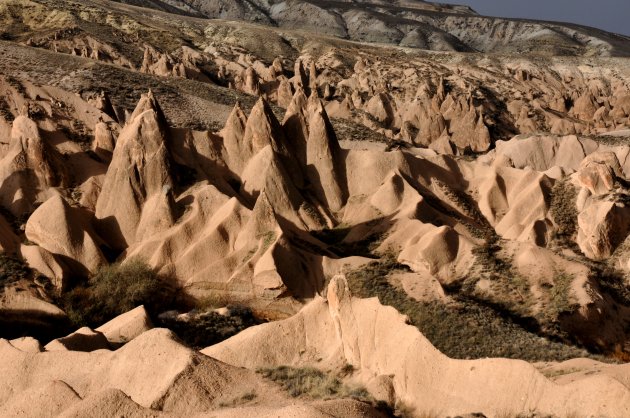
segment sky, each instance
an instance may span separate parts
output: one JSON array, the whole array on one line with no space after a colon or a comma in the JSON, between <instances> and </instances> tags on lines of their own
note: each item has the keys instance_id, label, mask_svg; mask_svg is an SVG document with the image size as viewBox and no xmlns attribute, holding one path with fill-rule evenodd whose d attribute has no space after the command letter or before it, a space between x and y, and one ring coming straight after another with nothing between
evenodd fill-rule
<instances>
[{"instance_id":1,"label":"sky","mask_svg":"<svg viewBox=\"0 0 630 418\"><path fill-rule=\"evenodd\" d=\"M625 35L630 35L630 0L466 0L446 1L442 0L441 3L450 3L465 4L470 6L482 15L508 17L526 18L577 23L586 25Z\"/></svg>"}]
</instances>

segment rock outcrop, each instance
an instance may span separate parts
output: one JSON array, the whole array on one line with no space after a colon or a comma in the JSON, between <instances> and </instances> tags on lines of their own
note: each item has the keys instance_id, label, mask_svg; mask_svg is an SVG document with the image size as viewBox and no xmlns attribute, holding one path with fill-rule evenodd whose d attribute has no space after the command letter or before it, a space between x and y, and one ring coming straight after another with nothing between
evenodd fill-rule
<instances>
[{"instance_id":1,"label":"rock outcrop","mask_svg":"<svg viewBox=\"0 0 630 418\"><path fill-rule=\"evenodd\" d=\"M326 299L319 298L308 305L296 316L287 320L254 327L224 342L201 351L231 365L252 369L285 365L333 368L345 364L352 364L365 382L383 378L394 392L396 400L420 411L437 410L446 415L464 414L474 410L491 416L507 412L517 414L521 411L534 410L544 414L563 416L577 408L584 414L622 416L630 411L630 392L627 386L615 379L603 377L586 378L563 385L558 385L548 380L531 365L518 361L495 359L467 361L449 359L434 348L415 327L406 324L406 319L392 308L383 306L375 299L354 299L348 289L345 278L337 276L330 282ZM523 380L532 383L523 386Z\"/></svg>"},{"instance_id":2,"label":"rock outcrop","mask_svg":"<svg viewBox=\"0 0 630 418\"><path fill-rule=\"evenodd\" d=\"M140 306L113 319L97 328L95 331L102 333L110 344L122 344L130 341L147 331L154 328L144 306Z\"/></svg>"},{"instance_id":3,"label":"rock outcrop","mask_svg":"<svg viewBox=\"0 0 630 418\"><path fill-rule=\"evenodd\" d=\"M343 189L345 177L341 152L335 133L331 125L325 110L320 102L313 106L309 122L309 135L306 144L306 168L309 181L314 188L319 200L334 212L340 211L344 205L348 195Z\"/></svg>"},{"instance_id":4,"label":"rock outcrop","mask_svg":"<svg viewBox=\"0 0 630 418\"><path fill-rule=\"evenodd\" d=\"M327 410L334 417L378 416L374 410L355 401L332 401L325 403L296 402L275 385L266 381L253 372L230 366L182 346L169 330L155 329L144 333L117 351L101 350L86 352L68 350L39 352L23 349L5 340L0 340L0 355L4 377L0 387L0 413L4 416L32 416L31 411L45 411L52 416L78 417L119 414L142 417L155 416L189 416L203 414L223 416L294 416L319 417ZM242 399L240 406L231 402L235 399ZM255 397L256 401L248 405L250 397Z\"/></svg>"},{"instance_id":5,"label":"rock outcrop","mask_svg":"<svg viewBox=\"0 0 630 418\"><path fill-rule=\"evenodd\" d=\"M150 92L143 96L121 133L115 148L96 206L97 229L109 245L114 249L122 251L137 240L137 235L142 236L146 228L152 228L164 222L169 226L172 222L171 209L168 205L173 182L170 171L171 164L167 142L167 128L164 116L153 94ZM145 211L144 206L149 202L150 209Z\"/></svg>"},{"instance_id":6,"label":"rock outcrop","mask_svg":"<svg viewBox=\"0 0 630 418\"><path fill-rule=\"evenodd\" d=\"M58 153L42 138L37 123L23 115L16 118L13 123L9 148L6 154L0 161L0 203L15 215L20 216L32 212L35 208L37 202L41 203L54 194L56 189L69 186L67 171Z\"/></svg>"},{"instance_id":7,"label":"rock outcrop","mask_svg":"<svg viewBox=\"0 0 630 418\"><path fill-rule=\"evenodd\" d=\"M103 243L94 230L91 223L91 214L79 208L73 208L59 195L52 197L40 206L28 220L25 230L26 237L31 241L49 252L66 260L66 264L71 266L74 273L79 276L94 273L101 267L108 263L100 249Z\"/></svg>"}]
</instances>

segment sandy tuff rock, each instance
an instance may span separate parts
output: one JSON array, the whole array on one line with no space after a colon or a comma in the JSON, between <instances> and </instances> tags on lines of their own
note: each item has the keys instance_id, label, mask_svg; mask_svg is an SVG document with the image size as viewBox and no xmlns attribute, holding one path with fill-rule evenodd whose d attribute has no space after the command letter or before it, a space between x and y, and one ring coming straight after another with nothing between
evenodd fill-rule
<instances>
[{"instance_id":1,"label":"sandy tuff rock","mask_svg":"<svg viewBox=\"0 0 630 418\"><path fill-rule=\"evenodd\" d=\"M489 417L527 413L624 417L628 414L628 369L624 366L574 362L544 366L504 360L454 361L440 354L401 316L374 300L355 300L338 274L351 273L354 281L380 275L362 289L365 293L394 296L399 309L430 308L443 327L426 331L432 342L453 357L570 358L597 353L623 359L630 353L630 299L624 286L629 276L630 74L628 38L577 25L487 18L463 6L406 0L333 2L248 0L160 1L5 0L0 6L0 244L6 269L0 266L0 330L10 339L29 333L45 342L70 332L67 318L46 292L64 291L111 261L143 260L189 301L243 304L265 319L290 319L253 328L209 350L227 362L251 367L288 365L318 367L334 372L355 368L343 378L366 386L376 399L446 416L483 412ZM251 371L235 368L182 347L169 332L155 329L142 306L94 330L82 329L48 344L45 352L34 339L0 341L0 417L41 411L57 416L331 416L374 416L371 406L350 400L314 402L291 399ZM150 89L160 96L161 107L151 92L136 102L138 92ZM546 380L535 368L553 376Z\"/></svg>"},{"instance_id":2,"label":"sandy tuff rock","mask_svg":"<svg viewBox=\"0 0 630 418\"><path fill-rule=\"evenodd\" d=\"M154 211L144 211L144 205L153 198L153 205L158 207L169 199L158 196L168 194L172 183L170 171L170 160L167 148L165 119L159 106L153 95L150 93L143 96L120 135L96 205L96 217L98 221L98 229L109 245L116 249L122 250L137 240L136 233L143 233L141 221L150 224L146 219L156 216ZM160 210L168 211L168 207ZM166 218L167 225L170 220Z\"/></svg>"},{"instance_id":3,"label":"sandy tuff rock","mask_svg":"<svg viewBox=\"0 0 630 418\"><path fill-rule=\"evenodd\" d=\"M192 389L195 382L201 383L203 379L212 376L216 378L224 371L225 375L216 381L217 387L227 388L243 381L238 381L238 376L244 377L247 373L241 372L232 373L230 367L199 356L175 342L171 333L166 330L154 330L146 333L115 352L107 352L83 353L71 351L50 353L34 354L20 352L4 343L2 349L4 361L5 380L0 391L0 403L5 403L13 391L28 389L38 375L65 381L82 397L97 393L103 389L116 388L122 390L136 402L145 407L150 407L159 400L165 410L177 410L181 413L208 408L220 392L212 390L202 397L200 392ZM177 378L186 367L191 367L191 375ZM186 404L182 403L181 394L188 389ZM165 367L161 356L168 356L169 360L168 367ZM29 363L36 366L28 370L24 369Z\"/></svg>"},{"instance_id":4,"label":"sandy tuff rock","mask_svg":"<svg viewBox=\"0 0 630 418\"><path fill-rule=\"evenodd\" d=\"M564 416L577 407L581 413L622 417L630 411L630 390L616 379L601 377L587 378L565 385L558 385L549 381L529 364L518 361L494 359L469 361L451 360L440 353L412 326L405 324L405 319L392 308L382 306L376 299L361 300L352 298L344 278L336 276L329 285L327 300L318 299L308 305L296 316L287 320L251 328L224 342L203 350L206 354L238 366L250 368L271 367L282 364L298 366L313 365L320 359L319 367L329 367L349 363L358 368L363 379L371 379L377 376L391 376L397 399L421 410L433 410L445 415L460 414L473 410L493 416L508 411L536 410L541 413ZM256 347L245 355L242 350L246 347ZM405 352L398 356L394 355L402 346ZM523 386L523 380L531 383Z\"/></svg>"},{"instance_id":5,"label":"sandy tuff rock","mask_svg":"<svg viewBox=\"0 0 630 418\"><path fill-rule=\"evenodd\" d=\"M309 134L308 122L309 118L307 111L308 100L301 88L298 88L293 96L287 109L282 124L286 136L291 141L297 157L302 165L306 167L306 145Z\"/></svg>"},{"instance_id":6,"label":"sandy tuff rock","mask_svg":"<svg viewBox=\"0 0 630 418\"><path fill-rule=\"evenodd\" d=\"M335 401L305 404L292 400L274 385L263 380L253 372L233 367L192 351L176 342L172 333L162 329L156 329L144 333L117 351L99 350L91 352L67 351L33 352L20 350L5 340L0 340L0 355L4 377L0 387L0 411L3 415L38 416L30 412L36 410L52 417L107 416L124 413L134 417L217 416L273 416L290 417L302 411L306 417L334 416L342 417L379 416L374 411L353 401ZM256 393L255 407L243 406L233 411L222 406L248 393ZM338 411L348 412L341 415Z\"/></svg>"},{"instance_id":7,"label":"sandy tuff rock","mask_svg":"<svg viewBox=\"0 0 630 418\"><path fill-rule=\"evenodd\" d=\"M58 256L37 245L20 245L20 254L28 266L51 280L56 289L61 290L66 289L68 283L67 281L73 270ZM78 269L83 271L83 268Z\"/></svg>"},{"instance_id":8,"label":"sandy tuff rock","mask_svg":"<svg viewBox=\"0 0 630 418\"><path fill-rule=\"evenodd\" d=\"M50 198L36 210L27 222L25 232L28 239L51 253L77 262L83 267L84 271L76 270L75 274L95 273L99 268L107 263L100 249L102 242L93 229L91 223L91 215L81 209L71 207L62 197L57 195Z\"/></svg>"},{"instance_id":9,"label":"sandy tuff rock","mask_svg":"<svg viewBox=\"0 0 630 418\"><path fill-rule=\"evenodd\" d=\"M41 344L35 339L31 337L21 337L21 338L10 340L9 343L14 347L22 351L27 352L31 352L35 353L43 351Z\"/></svg>"},{"instance_id":10,"label":"sandy tuff rock","mask_svg":"<svg viewBox=\"0 0 630 418\"><path fill-rule=\"evenodd\" d=\"M153 326L144 306L140 306L132 310L115 318L103 325L97 328L96 331L102 333L110 343L117 344L129 342L143 333L153 328Z\"/></svg>"},{"instance_id":11,"label":"sandy tuff rock","mask_svg":"<svg viewBox=\"0 0 630 418\"><path fill-rule=\"evenodd\" d=\"M309 136L307 142L306 152L307 172L309 180L314 187L318 198L334 212L341 210L347 198L346 192L342 189L345 176L340 159L341 150L325 110L321 103L317 103L311 113L309 124Z\"/></svg>"},{"instance_id":12,"label":"sandy tuff rock","mask_svg":"<svg viewBox=\"0 0 630 418\"><path fill-rule=\"evenodd\" d=\"M282 107L286 109L290 104L292 100L293 94L294 94L292 86L286 77L280 78L280 80L277 92L277 96L276 101L278 106Z\"/></svg>"},{"instance_id":13,"label":"sandy tuff rock","mask_svg":"<svg viewBox=\"0 0 630 418\"><path fill-rule=\"evenodd\" d=\"M184 78L186 77L186 70L183 63L176 61L173 57L168 54L161 53L154 48L146 45L143 60L140 70L142 72L162 76L172 76Z\"/></svg>"},{"instance_id":14,"label":"sandy tuff rock","mask_svg":"<svg viewBox=\"0 0 630 418\"><path fill-rule=\"evenodd\" d=\"M229 167L237 174L241 173L246 163L242 157L247 151L243 140L247 122L247 117L241 108L240 104L237 103L228 118L221 134L226 152L226 161Z\"/></svg>"},{"instance_id":15,"label":"sandy tuff rock","mask_svg":"<svg viewBox=\"0 0 630 418\"><path fill-rule=\"evenodd\" d=\"M252 110L248 118L243 137L243 141L245 149L242 150L242 156L243 162L247 162L253 157L266 147L270 146L274 153L278 154L283 161L291 171L294 176L294 180L297 184L301 184L301 170L298 163L295 161L290 144L286 139L279 123L269 105L262 97L256 104Z\"/></svg>"},{"instance_id":16,"label":"sandy tuff rock","mask_svg":"<svg viewBox=\"0 0 630 418\"><path fill-rule=\"evenodd\" d=\"M66 170L57 152L53 149L42 139L37 124L26 116L19 116L14 120L8 152L0 161L0 185L1 189L0 200L3 206L7 208L15 215L19 216L32 211L35 207L35 203L44 201L55 193L55 187L64 187L68 185Z\"/></svg>"},{"instance_id":17,"label":"sandy tuff rock","mask_svg":"<svg viewBox=\"0 0 630 418\"><path fill-rule=\"evenodd\" d=\"M52 302L41 290L30 281L23 279L13 283L3 283L0 299L0 326L5 337L12 338L22 337L26 332L39 336L50 338L51 330L67 329L68 318L64 312L56 306ZM17 340L12 346L20 350L29 352L38 351L32 341L21 341ZM35 345L39 348L39 342Z\"/></svg>"},{"instance_id":18,"label":"sandy tuff rock","mask_svg":"<svg viewBox=\"0 0 630 418\"><path fill-rule=\"evenodd\" d=\"M610 192L614 187L618 177L623 177L623 171L615 152L607 151L609 152L597 152L589 155L581 162L577 177L580 184L589 190L592 195L600 195Z\"/></svg>"},{"instance_id":19,"label":"sandy tuff rock","mask_svg":"<svg viewBox=\"0 0 630 418\"><path fill-rule=\"evenodd\" d=\"M51 418L58 417L65 410L77 402L82 400L71 387L62 381L58 380L52 380L28 389L18 394L8 401L0 406L0 413L4 416L16 416L33 418L44 417Z\"/></svg>"},{"instance_id":20,"label":"sandy tuff rock","mask_svg":"<svg viewBox=\"0 0 630 418\"><path fill-rule=\"evenodd\" d=\"M584 254L591 258L599 260L609 257L614 251L625 239L630 231L630 209L624 203L607 200L603 200L593 202L579 214L578 221L579 226L578 233L577 242Z\"/></svg>"},{"instance_id":21,"label":"sandy tuff rock","mask_svg":"<svg viewBox=\"0 0 630 418\"><path fill-rule=\"evenodd\" d=\"M114 134L108 124L103 122L99 122L95 127L94 134L93 150L99 155L103 156L105 158L110 159L115 147L115 142L116 142Z\"/></svg>"},{"instance_id":22,"label":"sandy tuff rock","mask_svg":"<svg viewBox=\"0 0 630 418\"><path fill-rule=\"evenodd\" d=\"M96 332L87 327L83 327L75 332L64 337L56 339L47 344L44 348L47 351L75 351L88 352L110 348L108 341L101 332Z\"/></svg>"}]
</instances>

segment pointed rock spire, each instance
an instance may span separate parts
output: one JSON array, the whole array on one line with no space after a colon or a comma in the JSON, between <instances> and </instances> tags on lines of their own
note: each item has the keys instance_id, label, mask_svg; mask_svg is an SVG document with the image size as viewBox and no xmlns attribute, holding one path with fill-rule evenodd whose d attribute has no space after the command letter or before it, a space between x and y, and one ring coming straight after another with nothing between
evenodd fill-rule
<instances>
[{"instance_id":1,"label":"pointed rock spire","mask_svg":"<svg viewBox=\"0 0 630 418\"><path fill-rule=\"evenodd\" d=\"M295 89L299 87L306 88L308 85L308 79L301 59L297 59L295 63L294 72L293 84Z\"/></svg>"},{"instance_id":2,"label":"pointed rock spire","mask_svg":"<svg viewBox=\"0 0 630 418\"><path fill-rule=\"evenodd\" d=\"M291 103L293 95L293 90L291 84L286 77L281 77L278 87L277 92L277 105L283 108L288 108Z\"/></svg>"},{"instance_id":3,"label":"pointed rock spire","mask_svg":"<svg viewBox=\"0 0 630 418\"><path fill-rule=\"evenodd\" d=\"M56 150L47 144L41 136L36 122L24 115L20 115L13 122L8 152L0 162L0 182L1 188L0 203L15 215L19 216L33 211L37 201L41 202L47 200L53 192L52 188L69 186L69 178L64 161Z\"/></svg>"},{"instance_id":4,"label":"pointed rock spire","mask_svg":"<svg viewBox=\"0 0 630 418\"><path fill-rule=\"evenodd\" d=\"M323 104L316 91L311 93L309 97L308 96L307 104L306 108L309 120L314 113L319 113L323 112L326 113Z\"/></svg>"},{"instance_id":5,"label":"pointed rock spire","mask_svg":"<svg viewBox=\"0 0 630 418\"><path fill-rule=\"evenodd\" d=\"M136 241L136 232L142 216L145 202L155 195L162 193L164 187L172 187L173 183L170 171L171 163L167 145L167 126L163 113L151 91L142 97L127 124L121 132L96 205L96 216L100 233L115 250L122 250Z\"/></svg>"},{"instance_id":6,"label":"pointed rock spire","mask_svg":"<svg viewBox=\"0 0 630 418\"><path fill-rule=\"evenodd\" d=\"M298 87L293 95L290 103L287 108L283 122L283 124L293 115L300 113L305 115L308 103L308 99L302 87Z\"/></svg>"},{"instance_id":7,"label":"pointed rock spire","mask_svg":"<svg viewBox=\"0 0 630 418\"><path fill-rule=\"evenodd\" d=\"M111 102L109 97L105 91L101 91L100 94L96 95L90 102L98 109L113 119L114 121L119 122L117 117L116 112Z\"/></svg>"},{"instance_id":8,"label":"pointed rock spire","mask_svg":"<svg viewBox=\"0 0 630 418\"><path fill-rule=\"evenodd\" d=\"M300 188L303 184L302 172L299 163L295 158L296 152L292 144L287 141L282 128L269 105L265 99L261 97L252 110L247 121L242 148L245 163L263 149L270 145L274 152L278 154L288 170L292 175L295 183Z\"/></svg>"},{"instance_id":9,"label":"pointed rock spire","mask_svg":"<svg viewBox=\"0 0 630 418\"><path fill-rule=\"evenodd\" d=\"M389 127L394 120L395 115L391 103L390 99L385 93L380 93L373 96L368 102L365 110L375 118L379 122L385 127Z\"/></svg>"},{"instance_id":10,"label":"pointed rock spire","mask_svg":"<svg viewBox=\"0 0 630 418\"><path fill-rule=\"evenodd\" d=\"M311 91L317 91L318 87L317 80L317 70L316 65L314 60L310 62L309 71L309 87Z\"/></svg>"},{"instance_id":11,"label":"pointed rock spire","mask_svg":"<svg viewBox=\"0 0 630 418\"><path fill-rule=\"evenodd\" d=\"M326 100L330 100L333 96L333 90L330 84L326 83L324 89L323 98Z\"/></svg>"},{"instance_id":12,"label":"pointed rock spire","mask_svg":"<svg viewBox=\"0 0 630 418\"><path fill-rule=\"evenodd\" d=\"M284 71L282 61L279 57L276 57L273 62L271 66L276 74L277 76L284 75Z\"/></svg>"},{"instance_id":13,"label":"pointed rock spire","mask_svg":"<svg viewBox=\"0 0 630 418\"><path fill-rule=\"evenodd\" d=\"M437 113L437 114L429 112L421 112L419 119L419 126L421 127L415 140L416 143L424 146L428 146L440 137L446 129L446 123L441 114Z\"/></svg>"},{"instance_id":14,"label":"pointed rock spire","mask_svg":"<svg viewBox=\"0 0 630 418\"><path fill-rule=\"evenodd\" d=\"M94 139L92 147L93 151L97 153L100 157L109 160L112 154L115 147L115 141L114 134L111 130L108 124L100 120L95 126L94 133Z\"/></svg>"},{"instance_id":15,"label":"pointed rock spire","mask_svg":"<svg viewBox=\"0 0 630 418\"><path fill-rule=\"evenodd\" d=\"M446 83L443 77L441 75L437 84L437 89L436 98L439 100L440 104L445 100L447 94L446 91Z\"/></svg>"},{"instance_id":16,"label":"pointed rock spire","mask_svg":"<svg viewBox=\"0 0 630 418\"><path fill-rule=\"evenodd\" d=\"M131 115L127 118L127 122L130 123L132 122L145 112L150 111L155 113L155 118L158 123L162 126L166 126L166 119L160 106L153 93L151 89L147 93L142 95L139 101Z\"/></svg>"},{"instance_id":17,"label":"pointed rock spire","mask_svg":"<svg viewBox=\"0 0 630 418\"><path fill-rule=\"evenodd\" d=\"M268 147L254 157L243 174L243 193L256 200L256 206L258 206L261 198L267 199L274 211L284 222L288 222L302 229L320 228L326 225L316 213L301 210L306 204L304 197L297 188L293 180L294 176L289 172L277 154Z\"/></svg>"},{"instance_id":18,"label":"pointed rock spire","mask_svg":"<svg viewBox=\"0 0 630 418\"><path fill-rule=\"evenodd\" d=\"M244 145L244 151L249 159L265 147L269 145L277 152L281 151L283 147L284 137L282 130L278 121L269 105L265 99L260 98L252 110L247 120L243 141Z\"/></svg>"},{"instance_id":19,"label":"pointed rock spire","mask_svg":"<svg viewBox=\"0 0 630 418\"><path fill-rule=\"evenodd\" d=\"M287 109L283 123L283 128L286 136L292 144L298 159L303 167L306 165L306 144L309 134L308 125L307 106L308 100L305 95L303 89L298 88L295 93L288 108Z\"/></svg>"},{"instance_id":20,"label":"pointed rock spire","mask_svg":"<svg viewBox=\"0 0 630 418\"><path fill-rule=\"evenodd\" d=\"M243 140L247 122L247 117L243 111L239 102L237 102L229 116L225 125L221 133L225 150L227 155L226 161L231 170L238 174L240 174L245 165L246 161L244 158Z\"/></svg>"},{"instance_id":21,"label":"pointed rock spire","mask_svg":"<svg viewBox=\"0 0 630 418\"><path fill-rule=\"evenodd\" d=\"M248 67L245 71L243 76L244 82L242 89L245 93L257 96L261 96L261 91L259 79L258 75L253 67Z\"/></svg>"},{"instance_id":22,"label":"pointed rock spire","mask_svg":"<svg viewBox=\"0 0 630 418\"><path fill-rule=\"evenodd\" d=\"M307 143L307 176L314 189L315 193L322 203L326 204L333 212L339 211L343 206L347 198L347 194L343 185L345 181L345 173L343 169L341 150L335 134L321 101L309 100L309 112L310 116L309 125L309 135Z\"/></svg>"}]
</instances>

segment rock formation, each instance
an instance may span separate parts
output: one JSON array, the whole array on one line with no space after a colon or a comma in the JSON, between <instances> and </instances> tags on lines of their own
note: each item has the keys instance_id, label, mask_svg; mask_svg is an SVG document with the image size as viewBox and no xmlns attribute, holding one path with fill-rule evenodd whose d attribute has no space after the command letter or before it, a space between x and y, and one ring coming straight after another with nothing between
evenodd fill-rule
<instances>
[{"instance_id":1,"label":"rock formation","mask_svg":"<svg viewBox=\"0 0 630 418\"><path fill-rule=\"evenodd\" d=\"M96 217L98 221L98 229L111 247L118 250L123 250L136 241L136 235L144 233L144 227L151 223L150 217L160 222L172 223L168 197L173 184L170 172L170 162L166 140L166 128L164 116L153 95L151 91L141 99L125 127L121 132L96 205ZM151 210L144 211L144 207L149 201Z\"/></svg>"},{"instance_id":2,"label":"rock formation","mask_svg":"<svg viewBox=\"0 0 630 418\"><path fill-rule=\"evenodd\" d=\"M394 392L396 400L419 410L438 410L441 415L463 414L473 410L489 415L534 410L544 414L563 416L578 408L584 415L597 414L620 416L630 409L630 397L627 387L619 381L607 376L587 377L565 385L557 385L549 381L531 366L523 362L493 359L470 361L451 360L440 353L413 327L405 323L405 318L392 308L383 306L375 299L362 300L352 298L344 277L336 276L329 285L326 299L318 298L291 319L252 328L222 343L203 350L205 354L236 366L251 369L284 365L332 368L347 364L354 366L364 382L388 386ZM533 384L524 386L523 380Z\"/></svg>"},{"instance_id":3,"label":"rock formation","mask_svg":"<svg viewBox=\"0 0 630 418\"><path fill-rule=\"evenodd\" d=\"M10 0L0 8L0 316L0 416L35 416L42 410L53 416L373 416L413 409L416 415L577 415L625 417L629 406L627 367L613 363L630 359L630 221L630 72L628 39L579 25L482 17L466 7L417 1L275 2L252 0L79 2ZM282 379L282 373L312 374L334 386L337 399L294 398L264 376ZM113 270L122 282L115 290L133 310L109 321L112 300L94 301L104 276Z\"/></svg>"}]
</instances>

